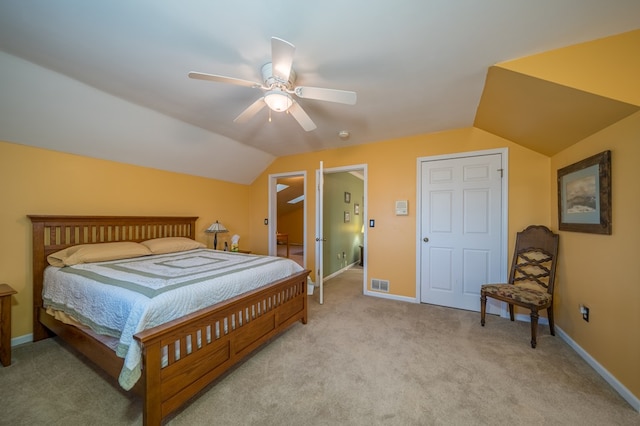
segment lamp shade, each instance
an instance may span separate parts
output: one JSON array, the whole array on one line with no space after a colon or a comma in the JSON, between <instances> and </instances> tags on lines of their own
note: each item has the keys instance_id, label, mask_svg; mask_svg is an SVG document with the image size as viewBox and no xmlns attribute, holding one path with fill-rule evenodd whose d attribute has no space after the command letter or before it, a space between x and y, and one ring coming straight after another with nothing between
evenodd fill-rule
<instances>
[{"instance_id":1,"label":"lamp shade","mask_svg":"<svg viewBox=\"0 0 640 426\"><path fill-rule=\"evenodd\" d=\"M214 234L220 233L224 233L228 232L228 229L222 224L217 221L211 225L205 231L205 232L210 233L216 233Z\"/></svg>"},{"instance_id":2,"label":"lamp shade","mask_svg":"<svg viewBox=\"0 0 640 426\"><path fill-rule=\"evenodd\" d=\"M293 102L291 96L287 93L283 91L279 90L271 90L265 93L264 100L265 102L271 110L278 112L282 112L288 110L292 106Z\"/></svg>"}]
</instances>

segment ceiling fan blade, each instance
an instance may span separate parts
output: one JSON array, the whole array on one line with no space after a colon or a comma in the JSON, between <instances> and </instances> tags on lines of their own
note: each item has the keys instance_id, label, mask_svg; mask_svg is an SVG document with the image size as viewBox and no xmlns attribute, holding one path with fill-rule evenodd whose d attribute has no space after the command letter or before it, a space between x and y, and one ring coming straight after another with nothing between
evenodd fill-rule
<instances>
[{"instance_id":1,"label":"ceiling fan blade","mask_svg":"<svg viewBox=\"0 0 640 426\"><path fill-rule=\"evenodd\" d=\"M357 94L352 91L348 91L313 87L299 86L295 88L294 92L299 98L310 99L326 101L340 103L344 104L355 105L357 98Z\"/></svg>"},{"instance_id":2,"label":"ceiling fan blade","mask_svg":"<svg viewBox=\"0 0 640 426\"><path fill-rule=\"evenodd\" d=\"M295 46L287 41L280 39L276 37L272 37L271 41L272 53L272 70L273 76L283 80L281 81L288 82L292 66L293 58L295 50Z\"/></svg>"},{"instance_id":3,"label":"ceiling fan blade","mask_svg":"<svg viewBox=\"0 0 640 426\"><path fill-rule=\"evenodd\" d=\"M287 111L292 115L305 131L311 131L317 128L315 124L307 114L298 103L294 101L291 107Z\"/></svg>"},{"instance_id":4,"label":"ceiling fan blade","mask_svg":"<svg viewBox=\"0 0 640 426\"><path fill-rule=\"evenodd\" d=\"M234 122L239 123L245 123L259 112L262 108L266 106L266 104L263 97L257 100L253 103L238 116L234 120Z\"/></svg>"},{"instance_id":5,"label":"ceiling fan blade","mask_svg":"<svg viewBox=\"0 0 640 426\"><path fill-rule=\"evenodd\" d=\"M246 80L223 76L191 71L188 75L190 77L188 78L219 82L254 88L258 88L261 87L261 84L254 82Z\"/></svg>"}]
</instances>

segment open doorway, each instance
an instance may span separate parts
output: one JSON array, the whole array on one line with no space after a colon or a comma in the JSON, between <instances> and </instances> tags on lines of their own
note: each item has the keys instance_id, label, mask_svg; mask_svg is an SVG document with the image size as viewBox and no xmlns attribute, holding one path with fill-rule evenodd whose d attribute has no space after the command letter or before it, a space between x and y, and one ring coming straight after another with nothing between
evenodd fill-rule
<instances>
[{"instance_id":1,"label":"open doorway","mask_svg":"<svg viewBox=\"0 0 640 426\"><path fill-rule=\"evenodd\" d=\"M359 267L363 264L364 240L364 184L362 171L358 170L341 172L325 173L324 178L323 225L323 233L326 241L323 245L323 273L325 280L330 278L353 266Z\"/></svg>"},{"instance_id":2,"label":"open doorway","mask_svg":"<svg viewBox=\"0 0 640 426\"><path fill-rule=\"evenodd\" d=\"M295 172L286 174L270 175L270 193L271 215L269 246L269 254L273 256L287 257L295 261L303 267L306 267L305 239L306 221L306 207L305 192L306 172Z\"/></svg>"},{"instance_id":3,"label":"open doorway","mask_svg":"<svg viewBox=\"0 0 640 426\"><path fill-rule=\"evenodd\" d=\"M367 164L330 168L324 168L320 161L320 168L315 175L318 182L318 198L321 202L316 203L316 253L317 281L319 288L319 302L323 305L324 282L348 269L355 267L362 270L363 288L364 294L367 277L367 229L365 225L367 221Z\"/></svg>"}]
</instances>

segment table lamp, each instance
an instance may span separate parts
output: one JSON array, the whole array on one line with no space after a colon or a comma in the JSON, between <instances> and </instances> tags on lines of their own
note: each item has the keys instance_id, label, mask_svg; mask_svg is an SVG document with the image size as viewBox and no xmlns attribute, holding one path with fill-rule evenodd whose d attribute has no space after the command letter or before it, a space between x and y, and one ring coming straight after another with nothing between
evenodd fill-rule
<instances>
[{"instance_id":1,"label":"table lamp","mask_svg":"<svg viewBox=\"0 0 640 426\"><path fill-rule=\"evenodd\" d=\"M220 233L225 233L229 232L225 226L217 221L211 225L211 226L204 231L207 233L213 233L214 235L214 239L213 246L214 250L217 249L217 234Z\"/></svg>"}]
</instances>

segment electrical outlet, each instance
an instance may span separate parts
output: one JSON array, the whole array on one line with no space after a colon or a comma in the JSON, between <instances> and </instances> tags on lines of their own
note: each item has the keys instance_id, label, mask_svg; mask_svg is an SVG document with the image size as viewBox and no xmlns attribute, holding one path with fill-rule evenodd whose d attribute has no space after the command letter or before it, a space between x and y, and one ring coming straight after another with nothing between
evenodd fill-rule
<instances>
[{"instance_id":1,"label":"electrical outlet","mask_svg":"<svg viewBox=\"0 0 640 426\"><path fill-rule=\"evenodd\" d=\"M589 309L587 306L581 305L580 306L580 311L584 320L587 322L589 322Z\"/></svg>"}]
</instances>

